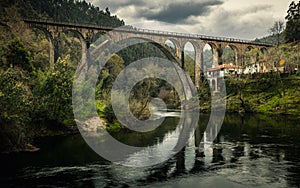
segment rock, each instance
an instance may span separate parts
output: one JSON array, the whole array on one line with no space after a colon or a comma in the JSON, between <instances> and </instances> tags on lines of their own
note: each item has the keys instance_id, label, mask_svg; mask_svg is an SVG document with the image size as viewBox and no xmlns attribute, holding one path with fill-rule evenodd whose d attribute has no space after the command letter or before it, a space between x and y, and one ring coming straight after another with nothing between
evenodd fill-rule
<instances>
[{"instance_id":1,"label":"rock","mask_svg":"<svg viewBox=\"0 0 300 188\"><path fill-rule=\"evenodd\" d=\"M97 131L105 128L106 126L106 122L104 120L97 116L90 118L84 121L80 121L76 119L75 118L76 123L79 127L81 129L86 132L90 132L90 133L94 132L98 132Z\"/></svg>"}]
</instances>

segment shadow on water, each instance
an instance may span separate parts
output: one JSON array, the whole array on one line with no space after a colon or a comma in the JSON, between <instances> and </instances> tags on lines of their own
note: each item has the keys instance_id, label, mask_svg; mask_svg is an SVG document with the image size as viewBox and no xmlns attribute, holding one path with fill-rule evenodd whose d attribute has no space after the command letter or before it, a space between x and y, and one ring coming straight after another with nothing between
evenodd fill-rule
<instances>
[{"instance_id":1,"label":"shadow on water","mask_svg":"<svg viewBox=\"0 0 300 188\"><path fill-rule=\"evenodd\" d=\"M246 114L242 116L235 114L227 114L220 132L211 147L206 147L205 143L200 142L206 134L204 131L208 122L209 116L201 113L198 128L189 134L188 144L178 153L166 161L155 166L139 168L126 167L108 162L91 150L79 134L63 137L56 137L46 138L38 142L41 150L34 153L17 153L0 155L1 172L1 187L28 187L45 186L62 187L66 186L85 187L125 187L129 186L168 187L188 187L192 186L211 187L296 187L300 185L300 128L299 119L287 116L269 116L253 114ZM176 132L176 126L180 118L175 117L165 118L164 123L156 130L146 133L141 133L125 130L111 134L117 139L130 145L148 147L162 144L171 137L177 137L181 134ZM146 159L150 156L139 155L138 160ZM203 144L203 150L198 149Z\"/></svg>"}]
</instances>

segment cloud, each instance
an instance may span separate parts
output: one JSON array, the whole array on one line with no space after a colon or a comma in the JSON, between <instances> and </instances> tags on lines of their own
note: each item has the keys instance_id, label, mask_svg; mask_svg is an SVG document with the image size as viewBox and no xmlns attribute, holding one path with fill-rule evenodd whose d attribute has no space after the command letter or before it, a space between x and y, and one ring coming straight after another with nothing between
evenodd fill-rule
<instances>
[{"instance_id":1,"label":"cloud","mask_svg":"<svg viewBox=\"0 0 300 188\"><path fill-rule=\"evenodd\" d=\"M209 0L211 1L198 2L194 2L190 1L186 2L182 1L178 2L173 2L169 4L165 4L165 5L161 7L157 7L154 9L150 10L145 9L139 10L136 16L146 18L144 19L162 21L164 22L176 24L177 23L181 23L185 21L190 17L195 16L204 16L208 15L211 11L211 7L218 5L221 5L223 2L219 0Z\"/></svg>"},{"instance_id":2,"label":"cloud","mask_svg":"<svg viewBox=\"0 0 300 188\"><path fill-rule=\"evenodd\" d=\"M103 9L107 7L113 12L118 11L116 10L121 9L128 6L133 5L136 7L142 7L147 6L147 1L145 0L111 0L102 1L98 0L87 0L89 1L96 6L98 6Z\"/></svg>"},{"instance_id":3,"label":"cloud","mask_svg":"<svg viewBox=\"0 0 300 188\"><path fill-rule=\"evenodd\" d=\"M283 20L290 2L279 0L253 0L249 1L233 0L150 0L86 0L103 9L109 7L111 13L117 15L120 19L124 19L126 24L145 23L145 28L154 29L161 29L161 28L151 22L166 22L175 24L177 27L169 27L171 31L176 31L180 27L187 32L201 34L216 36L222 36L238 38L251 39L267 35L269 27L271 27L275 20Z\"/></svg>"},{"instance_id":4,"label":"cloud","mask_svg":"<svg viewBox=\"0 0 300 188\"><path fill-rule=\"evenodd\" d=\"M272 20L272 16L270 13L271 5L254 5L256 6L251 6L246 9L239 10L233 11L223 10L219 10L211 20L213 20L212 28L216 29L218 35L224 35L239 36L245 38L251 39L259 34L260 35L268 30L268 25L273 22Z\"/></svg>"}]
</instances>

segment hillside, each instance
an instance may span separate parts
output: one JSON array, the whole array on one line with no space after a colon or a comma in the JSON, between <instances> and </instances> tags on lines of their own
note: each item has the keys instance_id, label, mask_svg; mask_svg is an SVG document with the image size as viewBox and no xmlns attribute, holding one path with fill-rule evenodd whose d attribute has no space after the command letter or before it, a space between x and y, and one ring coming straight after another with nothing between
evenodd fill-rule
<instances>
[{"instance_id":1,"label":"hillside","mask_svg":"<svg viewBox=\"0 0 300 188\"><path fill-rule=\"evenodd\" d=\"M257 38L253 41L257 42L260 42L267 43L275 45L277 44L277 36L275 35L269 35L261 38ZM284 32L283 31L280 35L279 39L280 43L281 44L285 42L284 36Z\"/></svg>"},{"instance_id":2,"label":"hillside","mask_svg":"<svg viewBox=\"0 0 300 188\"><path fill-rule=\"evenodd\" d=\"M87 24L100 25L105 26L116 27L124 25L124 21L119 19L117 16L112 16L107 7L105 11L91 4L84 1L74 0L2 0L0 3L0 12L1 17L5 17L5 9L14 5L18 7L20 13L23 18L36 19L49 19L60 22L65 22Z\"/></svg>"}]
</instances>

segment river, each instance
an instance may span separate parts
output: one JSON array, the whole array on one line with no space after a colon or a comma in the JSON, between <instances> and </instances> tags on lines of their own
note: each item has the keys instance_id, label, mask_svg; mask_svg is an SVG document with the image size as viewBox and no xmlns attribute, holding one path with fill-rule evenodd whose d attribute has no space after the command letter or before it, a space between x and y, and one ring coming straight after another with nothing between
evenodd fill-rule
<instances>
[{"instance_id":1,"label":"river","mask_svg":"<svg viewBox=\"0 0 300 188\"><path fill-rule=\"evenodd\" d=\"M300 183L300 127L299 118L288 116L270 116L254 114L246 114L242 116L235 114L226 114L221 130L211 147L207 147L201 153L197 148L197 140L202 137L208 121L208 115L200 115L199 124L194 134L192 133L187 146L168 160L154 166L144 167L128 167L112 163L102 158L89 148L80 134L45 138L35 141L41 149L33 153L13 153L0 155L1 172L1 187L132 187L142 186L149 187L220 187L224 188L245 187L299 187ZM127 144L146 147L160 147L174 138L178 137L177 125L179 121L179 117L167 117L161 126L155 130L148 133L138 133L127 130L112 133L113 137ZM142 153L134 158L137 162L149 159L149 153ZM155 153L153 158L159 157L160 153Z\"/></svg>"}]
</instances>

